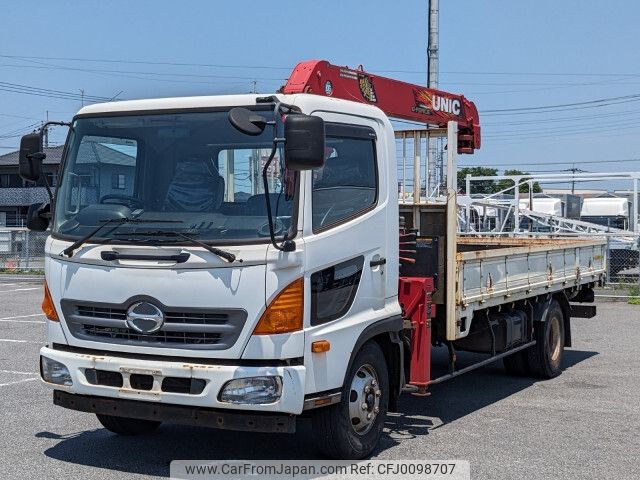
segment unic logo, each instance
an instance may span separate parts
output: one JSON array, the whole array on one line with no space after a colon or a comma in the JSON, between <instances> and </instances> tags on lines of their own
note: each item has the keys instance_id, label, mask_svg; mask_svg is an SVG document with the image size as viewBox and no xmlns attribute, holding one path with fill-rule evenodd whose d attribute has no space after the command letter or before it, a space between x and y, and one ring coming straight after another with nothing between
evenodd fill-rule
<instances>
[{"instance_id":1,"label":"unic logo","mask_svg":"<svg viewBox=\"0 0 640 480\"><path fill-rule=\"evenodd\" d=\"M433 111L439 111L455 115L460 115L461 111L461 105L459 100L455 99L446 98L435 95L433 95Z\"/></svg>"},{"instance_id":2,"label":"unic logo","mask_svg":"<svg viewBox=\"0 0 640 480\"><path fill-rule=\"evenodd\" d=\"M414 90L415 105L412 109L413 112L427 115L431 115L435 112L441 112L458 116L461 114L461 104L459 100L442 97L434 94L426 90Z\"/></svg>"}]
</instances>

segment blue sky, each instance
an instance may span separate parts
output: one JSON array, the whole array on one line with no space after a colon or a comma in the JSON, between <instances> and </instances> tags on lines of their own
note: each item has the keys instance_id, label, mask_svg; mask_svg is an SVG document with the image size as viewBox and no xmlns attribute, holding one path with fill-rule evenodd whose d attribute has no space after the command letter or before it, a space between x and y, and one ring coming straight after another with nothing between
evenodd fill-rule
<instances>
[{"instance_id":1,"label":"blue sky","mask_svg":"<svg viewBox=\"0 0 640 480\"><path fill-rule=\"evenodd\" d=\"M80 89L84 90L86 98L97 97L140 98L162 96L249 92L255 79L259 91L272 92L283 83L293 65L302 59L321 58L352 66L363 64L367 70L418 83L426 82L427 0L383 1L246 1L85 0L48 2L1 0L0 59L0 113L0 154L17 145L20 134L49 114L49 119L69 119L80 106ZM461 157L462 165L513 166L536 172L556 171L575 166L594 172L640 170L640 154L640 101L623 101L615 105L534 114L510 115L482 114L489 110L573 103L640 93L640 45L637 20L640 16L640 2L620 0L603 9L596 0L542 0L531 2L500 0L442 0L440 16L440 64L442 89L463 93L479 106L484 137L482 149L475 155ZM71 93L73 98L60 99L21 93L25 86ZM63 141L62 130L52 134L53 141Z\"/></svg>"}]
</instances>

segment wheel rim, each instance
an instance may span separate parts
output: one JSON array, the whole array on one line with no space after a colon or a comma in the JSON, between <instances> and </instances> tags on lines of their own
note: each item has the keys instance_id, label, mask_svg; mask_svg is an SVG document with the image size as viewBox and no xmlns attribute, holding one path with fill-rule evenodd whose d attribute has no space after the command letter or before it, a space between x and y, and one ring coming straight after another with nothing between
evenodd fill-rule
<instances>
[{"instance_id":1,"label":"wheel rim","mask_svg":"<svg viewBox=\"0 0 640 480\"><path fill-rule=\"evenodd\" d=\"M548 339L549 357L552 364L554 368L558 368L561 358L562 345L561 336L561 330L560 319L556 316L550 320L550 326L548 335Z\"/></svg>"},{"instance_id":2,"label":"wheel rim","mask_svg":"<svg viewBox=\"0 0 640 480\"><path fill-rule=\"evenodd\" d=\"M366 434L373 426L378 415L380 406L380 401L382 394L377 373L375 369L369 364L365 364L358 369L353 378L351 384L349 398L349 414L351 426L356 433L362 435Z\"/></svg>"}]
</instances>

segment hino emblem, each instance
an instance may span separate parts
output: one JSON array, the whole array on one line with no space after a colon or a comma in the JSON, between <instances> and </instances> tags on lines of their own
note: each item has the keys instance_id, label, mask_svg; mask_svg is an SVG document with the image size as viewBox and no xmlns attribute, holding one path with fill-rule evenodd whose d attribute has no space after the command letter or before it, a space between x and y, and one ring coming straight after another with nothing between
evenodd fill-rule
<instances>
[{"instance_id":1,"label":"hino emblem","mask_svg":"<svg viewBox=\"0 0 640 480\"><path fill-rule=\"evenodd\" d=\"M130 306L126 315L126 323L128 327L142 334L151 334L157 332L164 325L164 314L158 307L148 302L139 302Z\"/></svg>"}]
</instances>

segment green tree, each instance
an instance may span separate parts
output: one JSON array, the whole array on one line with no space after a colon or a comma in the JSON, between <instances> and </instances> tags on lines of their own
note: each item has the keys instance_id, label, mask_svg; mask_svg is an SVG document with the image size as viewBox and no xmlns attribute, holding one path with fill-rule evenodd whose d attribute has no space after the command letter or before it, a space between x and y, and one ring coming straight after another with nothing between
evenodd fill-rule
<instances>
[{"instance_id":1,"label":"green tree","mask_svg":"<svg viewBox=\"0 0 640 480\"><path fill-rule=\"evenodd\" d=\"M497 169L485 167L465 167L458 170L457 177L458 187L459 191L465 191L466 187L466 176L469 174L473 176L496 176L498 171ZM484 180L480 181L475 181L471 183L471 192L464 192L468 194L472 193L487 194L495 193L497 190L496 182L492 180Z\"/></svg>"},{"instance_id":2,"label":"green tree","mask_svg":"<svg viewBox=\"0 0 640 480\"><path fill-rule=\"evenodd\" d=\"M506 188L513 187L513 182L509 180L501 180L497 182L497 191L505 190ZM515 169L508 169L504 171L504 175L520 175L525 176L530 174L525 172ZM542 193L542 188L538 182L534 182L532 186L533 188L533 193ZM520 185L519 189L520 193L529 193L529 187L528 183ZM514 194L513 190L504 193L510 194Z\"/></svg>"}]
</instances>

